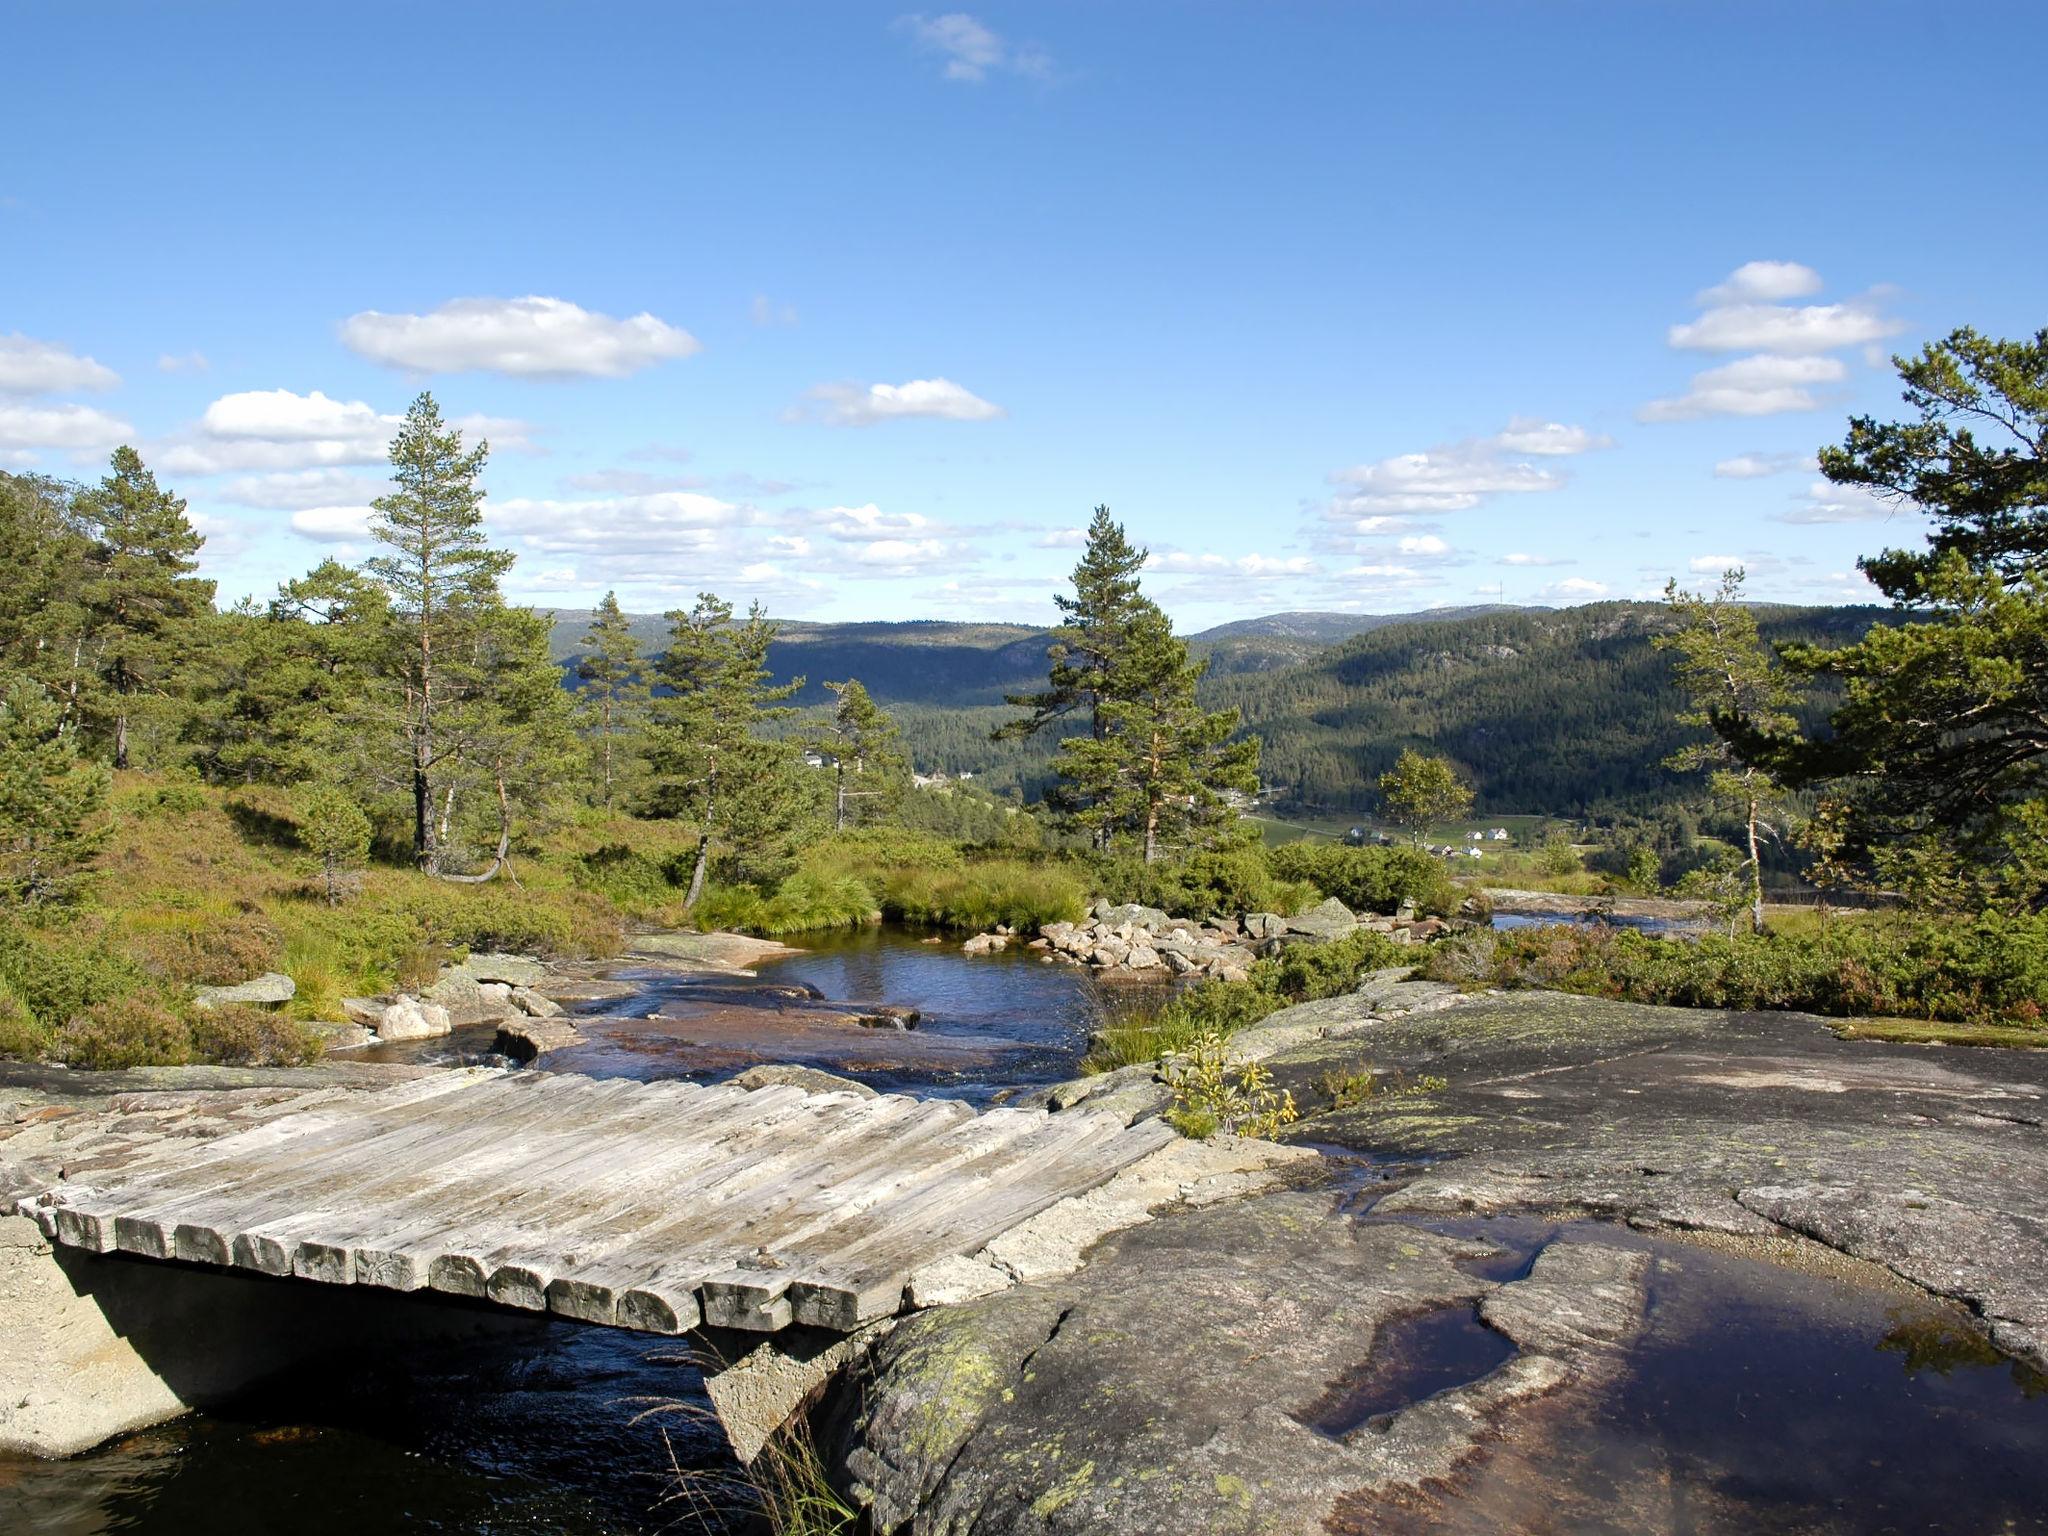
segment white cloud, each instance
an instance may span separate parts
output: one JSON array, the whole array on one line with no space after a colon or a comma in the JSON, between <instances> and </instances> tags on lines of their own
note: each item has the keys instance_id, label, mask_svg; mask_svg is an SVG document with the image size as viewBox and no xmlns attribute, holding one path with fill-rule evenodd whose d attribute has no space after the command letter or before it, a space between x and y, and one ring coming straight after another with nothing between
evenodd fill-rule
<instances>
[{"instance_id":1,"label":"white cloud","mask_svg":"<svg viewBox=\"0 0 2048 1536\"><path fill-rule=\"evenodd\" d=\"M1398 520L1381 514L1441 514L1472 508L1497 495L1548 492L1565 486L1564 473L1519 460L1512 456L1565 457L1611 446L1611 440L1582 427L1517 416L1502 433L1363 464L1331 474L1330 482L1355 488L1330 500L1325 516L1342 521L1356 520L1353 531L1364 536L1397 531Z\"/></svg>"},{"instance_id":2,"label":"white cloud","mask_svg":"<svg viewBox=\"0 0 2048 1536\"><path fill-rule=\"evenodd\" d=\"M1041 48L1014 46L971 14L955 12L936 16L917 14L900 17L896 24L911 35L920 49L940 58L944 78L965 83L981 83L991 72L1008 72L1032 78L1046 78L1051 72L1052 60Z\"/></svg>"},{"instance_id":3,"label":"white cloud","mask_svg":"<svg viewBox=\"0 0 2048 1536\"><path fill-rule=\"evenodd\" d=\"M1047 530L1033 541L1034 547L1048 549L1083 548L1087 541L1087 529L1079 527Z\"/></svg>"},{"instance_id":4,"label":"white cloud","mask_svg":"<svg viewBox=\"0 0 2048 1536\"><path fill-rule=\"evenodd\" d=\"M557 298L528 296L512 299L478 297L452 300L426 314L387 314L372 310L351 316L339 326L343 344L373 361L418 372L486 371L525 377L624 377L667 360L687 357L701 349L693 335L646 312L621 320Z\"/></svg>"},{"instance_id":5,"label":"white cloud","mask_svg":"<svg viewBox=\"0 0 2048 1536\"><path fill-rule=\"evenodd\" d=\"M169 444L161 455L164 468L175 474L202 475L234 471L288 472L313 468L381 464L387 461L388 444L403 422L400 416L378 412L366 402L336 400L317 390L303 395L284 389L239 392L219 397L207 407L195 429ZM488 437L494 451L537 451L531 425L511 418L473 414L449 420L471 442Z\"/></svg>"},{"instance_id":6,"label":"white cloud","mask_svg":"<svg viewBox=\"0 0 2048 1536\"><path fill-rule=\"evenodd\" d=\"M1808 296L1819 291L1823 284L1818 272L1800 262L1757 260L1744 263L1720 284L1702 291L1696 299L1702 308L1734 303L1755 302L1773 302Z\"/></svg>"},{"instance_id":7,"label":"white cloud","mask_svg":"<svg viewBox=\"0 0 2048 1536\"><path fill-rule=\"evenodd\" d=\"M1451 555L1455 551L1442 537L1432 534L1404 536L1398 540L1397 549L1402 556L1414 558L1442 558Z\"/></svg>"},{"instance_id":8,"label":"white cloud","mask_svg":"<svg viewBox=\"0 0 2048 1536\"><path fill-rule=\"evenodd\" d=\"M1509 567L1548 567L1576 563L1571 560L1528 553L1510 553L1500 557L1498 563Z\"/></svg>"},{"instance_id":9,"label":"white cloud","mask_svg":"<svg viewBox=\"0 0 2048 1536\"><path fill-rule=\"evenodd\" d=\"M1511 452L1550 456L1576 455L1613 446L1613 439L1583 427L1556 422L1545 422L1535 418L1516 417L1494 440L1502 449Z\"/></svg>"},{"instance_id":10,"label":"white cloud","mask_svg":"<svg viewBox=\"0 0 2048 1536\"><path fill-rule=\"evenodd\" d=\"M292 513L290 524L294 531L307 538L321 542L345 542L366 540L369 536L369 523L374 510L368 506L333 505L306 508Z\"/></svg>"},{"instance_id":11,"label":"white cloud","mask_svg":"<svg viewBox=\"0 0 2048 1536\"><path fill-rule=\"evenodd\" d=\"M118 385L120 376L91 357L80 355L57 343L33 338L17 333L0 336L0 393L22 395L82 390L106 390Z\"/></svg>"},{"instance_id":12,"label":"white cloud","mask_svg":"<svg viewBox=\"0 0 2048 1536\"><path fill-rule=\"evenodd\" d=\"M158 371L172 374L204 372L210 370L210 361L202 352L195 350L182 354L161 354L157 360Z\"/></svg>"},{"instance_id":13,"label":"white cloud","mask_svg":"<svg viewBox=\"0 0 2048 1536\"><path fill-rule=\"evenodd\" d=\"M887 513L872 502L858 507L835 506L814 514L825 531L833 538L845 542L863 542L925 533L935 528L931 521L918 513Z\"/></svg>"},{"instance_id":14,"label":"white cloud","mask_svg":"<svg viewBox=\"0 0 2048 1536\"><path fill-rule=\"evenodd\" d=\"M1852 523L1884 520L1914 510L1910 503L1894 503L1861 486L1835 484L1824 479L1811 482L1798 502L1776 519L1786 523L1806 525Z\"/></svg>"},{"instance_id":15,"label":"white cloud","mask_svg":"<svg viewBox=\"0 0 2048 1536\"><path fill-rule=\"evenodd\" d=\"M0 448L15 450L56 449L86 454L107 450L134 438L133 428L125 421L99 410L72 402L46 405L0 405Z\"/></svg>"},{"instance_id":16,"label":"white cloud","mask_svg":"<svg viewBox=\"0 0 2048 1536\"><path fill-rule=\"evenodd\" d=\"M1811 471L1816 463L1811 453L1786 452L1770 453L1752 452L1719 461L1713 466L1716 478L1735 479L1762 478L1801 469Z\"/></svg>"},{"instance_id":17,"label":"white cloud","mask_svg":"<svg viewBox=\"0 0 2048 1536\"><path fill-rule=\"evenodd\" d=\"M1168 574L1223 575L1262 579L1315 574L1319 569L1318 563L1308 556L1272 556L1254 553L1237 556L1170 550L1152 552L1144 568Z\"/></svg>"},{"instance_id":18,"label":"white cloud","mask_svg":"<svg viewBox=\"0 0 2048 1536\"><path fill-rule=\"evenodd\" d=\"M1687 561L1687 569L1694 574L1720 575L1728 570L1745 566L1745 561L1741 556L1730 554L1706 554L1693 557Z\"/></svg>"},{"instance_id":19,"label":"white cloud","mask_svg":"<svg viewBox=\"0 0 2048 1536\"><path fill-rule=\"evenodd\" d=\"M1843 303L1794 307L1751 303L1725 305L1707 310L1694 321L1670 327L1668 343L1675 348L1717 351L1758 351L1789 355L1810 355L1875 341L1901 330L1901 323L1880 314L1866 300Z\"/></svg>"},{"instance_id":20,"label":"white cloud","mask_svg":"<svg viewBox=\"0 0 2048 1536\"><path fill-rule=\"evenodd\" d=\"M801 409L791 413L797 419L811 414L834 426L865 427L889 420L924 418L971 422L995 419L1006 414L1003 409L946 378L910 380L900 385L844 383L818 385L808 392L808 399L815 403L809 413Z\"/></svg>"},{"instance_id":21,"label":"white cloud","mask_svg":"<svg viewBox=\"0 0 2048 1536\"><path fill-rule=\"evenodd\" d=\"M1588 578L1570 577L1551 584L1539 590L1537 597L1567 601L1599 598L1608 594L1609 588L1603 583Z\"/></svg>"},{"instance_id":22,"label":"white cloud","mask_svg":"<svg viewBox=\"0 0 2048 1536\"><path fill-rule=\"evenodd\" d=\"M1846 375L1845 364L1831 357L1782 357L1759 354L1702 371L1694 376L1688 392L1683 396L1652 401L1639 410L1639 418L1647 422L1670 422L1714 416L1757 416L1818 409L1822 402L1812 387L1841 381Z\"/></svg>"},{"instance_id":23,"label":"white cloud","mask_svg":"<svg viewBox=\"0 0 2048 1536\"><path fill-rule=\"evenodd\" d=\"M247 507L280 510L309 510L365 502L384 488L373 479L338 469L314 469L310 470L243 476L224 485L216 494L219 499Z\"/></svg>"}]
</instances>

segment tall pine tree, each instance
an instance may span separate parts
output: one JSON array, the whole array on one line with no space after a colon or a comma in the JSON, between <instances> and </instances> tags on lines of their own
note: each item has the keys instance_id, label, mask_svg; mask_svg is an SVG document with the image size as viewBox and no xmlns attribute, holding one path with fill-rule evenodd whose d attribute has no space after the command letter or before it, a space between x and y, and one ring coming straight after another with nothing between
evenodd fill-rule
<instances>
[{"instance_id":1,"label":"tall pine tree","mask_svg":"<svg viewBox=\"0 0 2048 1536\"><path fill-rule=\"evenodd\" d=\"M1258 739L1230 740L1239 720L1235 710L1205 711L1197 703L1196 690L1207 663L1193 659L1161 609L1139 598L1125 627L1113 667L1098 680L1098 733L1063 741L1058 766L1071 819L1101 848L1125 839L1135 841L1148 865L1170 850L1186 852L1235 817L1223 792L1257 789Z\"/></svg>"},{"instance_id":2,"label":"tall pine tree","mask_svg":"<svg viewBox=\"0 0 2048 1536\"><path fill-rule=\"evenodd\" d=\"M203 540L187 518L185 500L161 488L134 449L122 445L112 456L110 475L77 497L77 515L94 544L79 595L87 635L80 656L86 715L107 742L115 769L128 767L134 726L143 715L156 713L176 689L199 624L210 615L215 584L192 575Z\"/></svg>"},{"instance_id":3,"label":"tall pine tree","mask_svg":"<svg viewBox=\"0 0 2048 1536\"><path fill-rule=\"evenodd\" d=\"M650 692L639 647L614 592L607 592L593 615L584 637L585 650L575 669L581 686L579 700L584 712L594 723L602 783L602 805L611 807L618 775L625 762L621 741L629 742L644 718Z\"/></svg>"},{"instance_id":4,"label":"tall pine tree","mask_svg":"<svg viewBox=\"0 0 2048 1536\"><path fill-rule=\"evenodd\" d=\"M1038 692L1006 696L1006 702L1031 712L1023 718L1006 723L995 733L998 739L1029 736L1082 708L1087 711L1091 736L1099 739L1106 733L1101 708L1110 676L1143 602L1139 594L1139 575L1149 552L1132 544L1105 504L1096 506L1083 556L1072 573L1073 596L1057 595L1055 601L1064 616L1047 655L1050 663L1047 688Z\"/></svg>"},{"instance_id":5,"label":"tall pine tree","mask_svg":"<svg viewBox=\"0 0 2048 1536\"><path fill-rule=\"evenodd\" d=\"M743 622L735 622L731 606L711 594L701 594L694 608L669 612L671 634L656 675L667 692L657 698L647 757L656 779L650 799L656 814L694 821L699 832L696 853L684 907L691 910L702 895L715 841L753 871L773 868L804 819L795 742L761 738L760 728L791 713L785 702L802 688L804 679L773 685L766 655L778 630L755 604Z\"/></svg>"},{"instance_id":6,"label":"tall pine tree","mask_svg":"<svg viewBox=\"0 0 2048 1536\"><path fill-rule=\"evenodd\" d=\"M834 771L834 830L844 830L855 821L871 820L900 789L905 767L895 721L875 703L860 680L825 683L837 700L829 727L814 738L811 745Z\"/></svg>"},{"instance_id":7,"label":"tall pine tree","mask_svg":"<svg viewBox=\"0 0 2048 1536\"><path fill-rule=\"evenodd\" d=\"M394 489L375 501L371 532L390 551L367 562L366 570L386 588L403 640L392 660L391 675L397 691L397 725L406 745L408 786L413 806L413 849L416 865L429 873L441 872L441 845L436 797L438 770L462 743L441 731L441 715L479 685L471 661L479 612L500 606L498 584L514 557L487 544L483 530L481 473L489 455L487 441L466 450L460 430L445 424L432 395L423 392L413 403L389 451Z\"/></svg>"}]
</instances>

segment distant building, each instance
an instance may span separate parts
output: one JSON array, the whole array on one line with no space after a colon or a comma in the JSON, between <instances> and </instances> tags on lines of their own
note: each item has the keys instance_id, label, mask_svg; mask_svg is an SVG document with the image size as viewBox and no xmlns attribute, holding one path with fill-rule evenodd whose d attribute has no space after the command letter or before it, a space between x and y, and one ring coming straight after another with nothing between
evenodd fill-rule
<instances>
[{"instance_id":1,"label":"distant building","mask_svg":"<svg viewBox=\"0 0 2048 1536\"><path fill-rule=\"evenodd\" d=\"M1490 832L1489 836L1492 841L1503 842L1510 840L1510 835L1506 829L1496 827Z\"/></svg>"}]
</instances>

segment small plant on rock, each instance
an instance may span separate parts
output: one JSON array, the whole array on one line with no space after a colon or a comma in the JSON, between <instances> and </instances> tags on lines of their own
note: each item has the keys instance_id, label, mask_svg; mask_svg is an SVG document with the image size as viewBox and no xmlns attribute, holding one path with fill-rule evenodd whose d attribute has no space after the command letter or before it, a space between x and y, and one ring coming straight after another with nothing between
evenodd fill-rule
<instances>
[{"instance_id":1,"label":"small plant on rock","mask_svg":"<svg viewBox=\"0 0 2048 1536\"><path fill-rule=\"evenodd\" d=\"M1223 1035L1211 1031L1198 1037L1183 1056L1167 1065L1167 1080L1175 1098L1165 1117L1182 1134L1198 1140L1218 1133L1270 1139L1284 1126L1300 1118L1289 1090L1274 1090L1271 1073L1257 1062L1231 1063Z\"/></svg>"}]
</instances>

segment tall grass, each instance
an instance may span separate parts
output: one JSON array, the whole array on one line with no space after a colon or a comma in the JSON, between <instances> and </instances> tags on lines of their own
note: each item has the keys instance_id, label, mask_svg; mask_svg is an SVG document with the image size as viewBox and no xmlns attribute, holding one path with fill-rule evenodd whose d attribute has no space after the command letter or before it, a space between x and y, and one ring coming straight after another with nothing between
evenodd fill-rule
<instances>
[{"instance_id":1,"label":"tall grass","mask_svg":"<svg viewBox=\"0 0 2048 1536\"><path fill-rule=\"evenodd\" d=\"M1088 886L1076 872L1065 866L989 858L958 869L898 869L882 881L881 906L886 915L914 925L981 931L1004 925L1028 933L1054 921L1077 921L1087 913Z\"/></svg>"}]
</instances>

